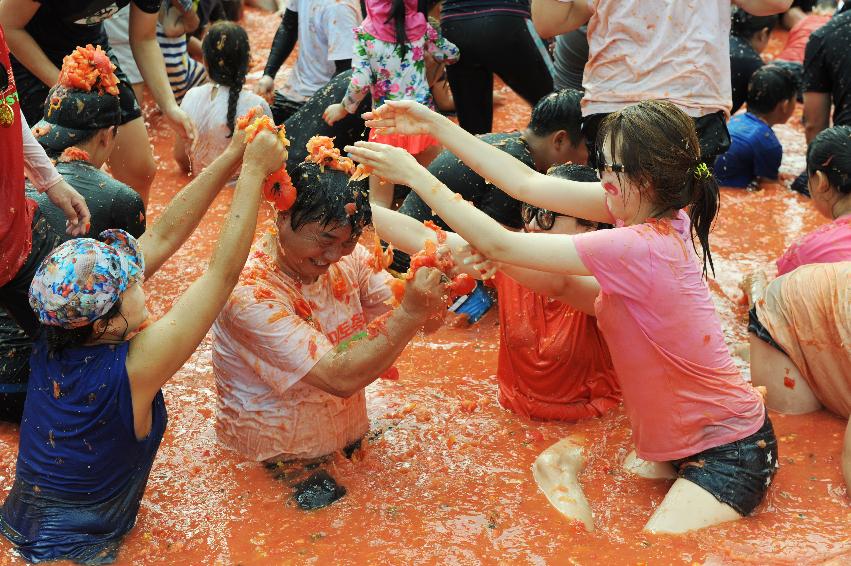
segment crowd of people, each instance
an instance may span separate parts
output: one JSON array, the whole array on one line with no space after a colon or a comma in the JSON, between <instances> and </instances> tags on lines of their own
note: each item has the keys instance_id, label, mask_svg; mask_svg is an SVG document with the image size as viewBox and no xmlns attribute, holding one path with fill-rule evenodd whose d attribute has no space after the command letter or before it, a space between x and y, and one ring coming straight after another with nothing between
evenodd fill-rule
<instances>
[{"instance_id":1,"label":"crowd of people","mask_svg":"<svg viewBox=\"0 0 851 566\"><path fill-rule=\"evenodd\" d=\"M292 487L302 508L331 504L346 492L321 465L335 451L351 455L369 431L365 388L380 377L393 377L395 360L418 332L436 330L450 308L473 323L496 301L500 328L496 394L500 405L520 418L564 421L597 418L623 403L635 448L623 464L634 473L675 480L644 528L653 533L679 533L742 518L758 509L779 470L778 443L768 412L803 413L825 409L849 422L841 467L851 491L851 28L851 11L826 0L714 0L683 7L657 0L296 0L254 3L281 22L271 46L252 45L239 23L241 1L119 0L113 3L4 0L0 3L0 285L0 419L21 424L15 481L0 511L0 531L28 561L111 562L134 523L168 418L161 389L211 331L217 402L217 441L250 461L320 470ZM829 222L741 282L749 301L750 383L733 361L706 281L715 273L709 237L722 197L719 186L757 190L778 181L783 148L771 127L789 121L801 102L806 130L806 168L793 184ZM233 199L207 268L156 322L149 322L142 283L185 243L221 190L233 190ZM149 226L145 210L156 169L140 104L146 92L175 132L172 163L191 178ZM560 474L574 504L564 513L594 527L579 481L581 450L567 442L571 456L536 462L535 475ZM531 119L521 132L492 132L495 74L531 106ZM761 59L774 27L789 27L788 42L774 62ZM251 48L271 47L261 78L248 87ZM275 208L274 230L255 239L258 211L264 198ZM278 73L298 45L298 55L275 86ZM462 278L478 281L459 294L452 291Z\"/></svg>"}]
</instances>

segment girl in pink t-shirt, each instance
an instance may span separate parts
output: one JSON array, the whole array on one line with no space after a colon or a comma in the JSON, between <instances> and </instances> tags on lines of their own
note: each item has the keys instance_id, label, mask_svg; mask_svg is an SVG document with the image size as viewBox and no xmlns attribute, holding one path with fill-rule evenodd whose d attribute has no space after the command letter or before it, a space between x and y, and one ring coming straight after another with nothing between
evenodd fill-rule
<instances>
[{"instance_id":1,"label":"girl in pink t-shirt","mask_svg":"<svg viewBox=\"0 0 851 566\"><path fill-rule=\"evenodd\" d=\"M851 261L851 140L851 126L836 126L819 133L810 144L807 154L808 186L814 206L818 212L832 221L797 241L776 261L778 277L803 265L814 263L830 263L842 261Z\"/></svg>"},{"instance_id":2,"label":"girl in pink t-shirt","mask_svg":"<svg viewBox=\"0 0 851 566\"><path fill-rule=\"evenodd\" d=\"M464 131L436 113L412 102L389 102L379 117L367 114L367 125L391 133L427 133L435 136L470 167L516 199L545 209L600 222L615 222L618 228L572 236L508 231L458 197L401 150L365 141L346 149L386 180L412 187L438 215L485 256L498 261L554 273L595 276L602 288L595 305L599 326L609 346L631 422L637 455L646 460L672 462L679 476L645 527L654 532L682 532L736 519L753 511L763 498L777 468L776 438L759 395L744 381L729 354L703 275L711 260L707 235L718 208L718 186L702 158L692 119L670 102L644 101L613 114L600 125L598 162L602 183L579 183L542 175ZM701 270L692 236L697 235L704 257Z\"/></svg>"}]
</instances>

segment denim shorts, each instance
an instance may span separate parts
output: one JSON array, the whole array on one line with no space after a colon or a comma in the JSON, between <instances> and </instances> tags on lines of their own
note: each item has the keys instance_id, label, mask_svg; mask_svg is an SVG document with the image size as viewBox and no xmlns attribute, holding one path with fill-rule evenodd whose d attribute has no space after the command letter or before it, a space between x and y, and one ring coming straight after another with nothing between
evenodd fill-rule
<instances>
[{"instance_id":1,"label":"denim shorts","mask_svg":"<svg viewBox=\"0 0 851 566\"><path fill-rule=\"evenodd\" d=\"M713 495L717 500L730 506L743 516L748 515L758 506L764 497L779 466L777 442L771 421L766 413L764 424L756 433L737 441L711 448L689 457L671 462L678 471L678 476L698 485Z\"/></svg>"}]
</instances>

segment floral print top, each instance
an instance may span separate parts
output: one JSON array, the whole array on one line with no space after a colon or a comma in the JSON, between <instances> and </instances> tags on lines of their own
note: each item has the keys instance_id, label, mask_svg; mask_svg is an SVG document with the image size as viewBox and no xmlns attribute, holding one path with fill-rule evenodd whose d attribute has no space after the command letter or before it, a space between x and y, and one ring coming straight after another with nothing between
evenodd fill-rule
<instances>
[{"instance_id":1,"label":"floral print top","mask_svg":"<svg viewBox=\"0 0 851 566\"><path fill-rule=\"evenodd\" d=\"M386 100L414 100L429 107L433 107L432 97L426 76L425 53L429 53L436 61L452 64L459 59L459 49L452 43L444 39L432 26L428 24L425 35L416 40L408 42L405 55L402 59L396 44L379 40L359 27L355 29L355 46L352 62L353 72L351 80L342 104L349 113L354 113L368 91L372 94L373 108L379 108Z\"/></svg>"}]
</instances>

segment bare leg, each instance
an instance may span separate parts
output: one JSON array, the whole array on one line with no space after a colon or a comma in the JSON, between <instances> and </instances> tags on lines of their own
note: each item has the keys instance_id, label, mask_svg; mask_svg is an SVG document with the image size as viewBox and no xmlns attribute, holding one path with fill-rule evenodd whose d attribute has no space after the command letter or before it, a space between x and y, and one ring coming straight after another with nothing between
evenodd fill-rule
<instances>
[{"instance_id":1,"label":"bare leg","mask_svg":"<svg viewBox=\"0 0 851 566\"><path fill-rule=\"evenodd\" d=\"M677 474L672 464L668 462L661 462L647 461L642 459L637 456L634 450L628 454L623 463L623 468L628 472L643 478L652 479L677 479Z\"/></svg>"},{"instance_id":2,"label":"bare leg","mask_svg":"<svg viewBox=\"0 0 851 566\"><path fill-rule=\"evenodd\" d=\"M822 405L815 396L804 378L789 357L752 333L749 334L750 341L751 377L754 386L765 386L767 390L766 405L771 409L787 414L803 414L813 412L820 409Z\"/></svg>"},{"instance_id":3,"label":"bare leg","mask_svg":"<svg viewBox=\"0 0 851 566\"><path fill-rule=\"evenodd\" d=\"M851 498L851 417L846 428L844 440L844 448L842 454L842 470L846 485L848 497Z\"/></svg>"},{"instance_id":4,"label":"bare leg","mask_svg":"<svg viewBox=\"0 0 851 566\"><path fill-rule=\"evenodd\" d=\"M119 127L116 144L108 162L112 176L118 180L124 182L140 194L144 203L147 204L150 187L157 171L143 118L139 117Z\"/></svg>"},{"instance_id":5,"label":"bare leg","mask_svg":"<svg viewBox=\"0 0 851 566\"><path fill-rule=\"evenodd\" d=\"M568 437L551 446L540 454L532 466L532 471L534 479L551 504L564 515L570 519L577 520L583 523L588 531L594 531L593 514L578 481L578 475L584 467L585 463L582 446L574 437Z\"/></svg>"},{"instance_id":6,"label":"bare leg","mask_svg":"<svg viewBox=\"0 0 851 566\"><path fill-rule=\"evenodd\" d=\"M711 494L696 484L682 478L676 480L660 505L645 526L643 530L654 533L664 533L677 534L699 529L724 522L741 519L741 515L730 506L719 501Z\"/></svg>"}]
</instances>

